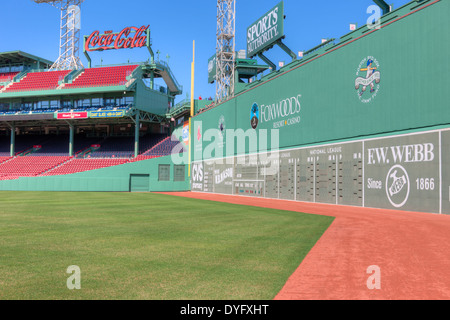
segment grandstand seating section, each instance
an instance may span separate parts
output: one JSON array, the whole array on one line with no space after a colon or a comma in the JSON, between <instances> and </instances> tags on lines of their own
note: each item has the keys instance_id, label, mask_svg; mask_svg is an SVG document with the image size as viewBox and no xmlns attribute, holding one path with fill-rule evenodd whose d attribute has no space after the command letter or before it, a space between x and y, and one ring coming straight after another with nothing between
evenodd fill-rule
<instances>
[{"instance_id":1,"label":"grandstand seating section","mask_svg":"<svg viewBox=\"0 0 450 320\"><path fill-rule=\"evenodd\" d=\"M16 154L20 153L32 148L34 144L35 145L39 145L41 144L46 140L45 136L33 135L16 135L15 144L15 148ZM1 144L0 147L0 152L4 152L8 154L9 156L10 152L10 138L8 137L2 137L2 139L0 139Z\"/></svg>"},{"instance_id":2,"label":"grandstand seating section","mask_svg":"<svg viewBox=\"0 0 450 320\"><path fill-rule=\"evenodd\" d=\"M0 180L14 179L20 177L29 177L36 176L69 160L71 158L67 156L38 156L34 157L25 156L21 157L16 157L4 162L0 163Z\"/></svg>"},{"instance_id":3,"label":"grandstand seating section","mask_svg":"<svg viewBox=\"0 0 450 320\"><path fill-rule=\"evenodd\" d=\"M11 157L3 153L0 153L0 164L10 159L11 159Z\"/></svg>"},{"instance_id":4,"label":"grandstand seating section","mask_svg":"<svg viewBox=\"0 0 450 320\"><path fill-rule=\"evenodd\" d=\"M165 134L148 134L139 138L139 149L141 153L138 157L134 158L134 137L87 137L83 135L75 135L74 144L74 156L69 156L69 134L53 135L42 135L37 132L33 134L16 134L15 139L15 155L11 158L10 151L10 137L6 135L0 136L0 180L7 180L25 177L60 175L86 171L138 161L144 160L171 154L173 147L179 142L174 142ZM0 73L0 91L5 92L20 92L50 90L56 90L62 83L62 81L72 70L46 71L29 72L17 82L11 82L19 72ZM84 69L70 84L63 85L59 89L84 88L123 85L128 81L128 77L139 65L124 65ZM5 108L4 113L27 112L27 109L11 110ZM46 110L36 110L36 112L55 111L50 108ZM91 145L99 145L98 150Z\"/></svg>"},{"instance_id":5,"label":"grandstand seating section","mask_svg":"<svg viewBox=\"0 0 450 320\"><path fill-rule=\"evenodd\" d=\"M127 81L127 78L139 65L125 65L123 66L117 66L93 68L87 68L77 77L76 77L72 83L67 84L62 88L66 89L88 87L95 87L121 85L125 85ZM7 88L6 88L4 92L19 92L24 91L47 90L56 89L67 74L71 72L71 70L66 70L62 71L30 72L19 81L14 83ZM6 83L12 80L19 72L15 72L13 73L0 73L0 83L4 83L0 87L1 90Z\"/></svg>"},{"instance_id":6,"label":"grandstand seating section","mask_svg":"<svg viewBox=\"0 0 450 320\"><path fill-rule=\"evenodd\" d=\"M97 150L89 154L90 157L100 157L104 158L123 157L134 157L134 138L126 137L109 137L99 143L101 147ZM147 135L140 137L139 142L139 150L144 151L151 149L155 145L167 137L167 135L155 134Z\"/></svg>"},{"instance_id":7,"label":"grandstand seating section","mask_svg":"<svg viewBox=\"0 0 450 320\"><path fill-rule=\"evenodd\" d=\"M127 65L123 66L104 67L96 68L88 68L83 71L73 82L64 86L64 89L76 88L85 87L96 87L105 86L120 85L124 85L127 81L126 77L130 75L133 70L137 68L137 65Z\"/></svg>"},{"instance_id":8,"label":"grandstand seating section","mask_svg":"<svg viewBox=\"0 0 450 320\"><path fill-rule=\"evenodd\" d=\"M6 83L11 81L18 73L19 72L9 72L7 73L0 73L0 83Z\"/></svg>"},{"instance_id":9,"label":"grandstand seating section","mask_svg":"<svg viewBox=\"0 0 450 320\"><path fill-rule=\"evenodd\" d=\"M7 92L32 91L39 90L44 90L55 89L59 86L59 81L63 80L66 75L71 71L69 70L64 70L62 71L57 71L35 72L31 72L29 73L19 81L14 83L3 92Z\"/></svg>"},{"instance_id":10,"label":"grandstand seating section","mask_svg":"<svg viewBox=\"0 0 450 320\"><path fill-rule=\"evenodd\" d=\"M97 159L93 158L83 159L72 158L72 159L63 165L58 167L43 174L41 176L58 175L62 175L92 170L107 167L119 165L126 163L130 161L130 159Z\"/></svg>"},{"instance_id":11,"label":"grandstand seating section","mask_svg":"<svg viewBox=\"0 0 450 320\"><path fill-rule=\"evenodd\" d=\"M0 136L0 180L7 180L25 177L59 175L75 173L144 160L171 154L173 147L179 142L173 141L167 135L159 134L148 134L140 138L140 148L143 152L138 157L134 158L134 137L86 137L82 135L75 135L74 151L90 150L92 144L100 144L98 151L88 152L84 158L79 158L83 153L76 153L70 158L68 151L69 135L16 135L16 151L22 152L28 150L29 154L22 156L10 157L9 148L9 136ZM41 149L32 149L36 145L40 145Z\"/></svg>"},{"instance_id":12,"label":"grandstand seating section","mask_svg":"<svg viewBox=\"0 0 450 320\"><path fill-rule=\"evenodd\" d=\"M143 156L159 156L170 155L173 151L175 147L179 144L179 141L173 141L170 136L168 137L167 137L159 143L154 146L155 147L151 148L147 151L142 153ZM182 150L180 147L180 153L186 151L183 146Z\"/></svg>"}]
</instances>

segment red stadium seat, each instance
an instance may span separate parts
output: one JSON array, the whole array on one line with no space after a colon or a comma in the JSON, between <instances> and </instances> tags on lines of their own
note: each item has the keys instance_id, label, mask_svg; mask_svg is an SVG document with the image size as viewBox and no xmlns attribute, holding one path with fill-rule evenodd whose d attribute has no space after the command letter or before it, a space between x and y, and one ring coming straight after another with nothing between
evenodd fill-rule
<instances>
[{"instance_id":1,"label":"red stadium seat","mask_svg":"<svg viewBox=\"0 0 450 320\"><path fill-rule=\"evenodd\" d=\"M64 89L87 87L112 86L119 85L124 85L127 81L126 77L130 75L133 70L137 68L137 65L127 65L123 66L106 67L94 68L90 68L86 69L70 84L65 84Z\"/></svg>"},{"instance_id":2,"label":"red stadium seat","mask_svg":"<svg viewBox=\"0 0 450 320\"><path fill-rule=\"evenodd\" d=\"M31 91L42 90L48 90L55 89L59 86L59 81L65 77L71 70L64 70L62 71L33 72L29 73L23 78L18 82L16 82L4 91L5 92Z\"/></svg>"},{"instance_id":3,"label":"red stadium seat","mask_svg":"<svg viewBox=\"0 0 450 320\"><path fill-rule=\"evenodd\" d=\"M67 156L25 156L21 157L15 157L8 161L6 160L0 163L0 171L3 175L0 179L9 179L12 177L31 177L36 176L61 164L69 160L71 158Z\"/></svg>"},{"instance_id":4,"label":"red stadium seat","mask_svg":"<svg viewBox=\"0 0 450 320\"><path fill-rule=\"evenodd\" d=\"M75 158L60 166L41 175L43 176L58 175L62 175L80 172L98 169L113 166L124 164L130 161L127 159L99 159L95 158L83 159L75 159Z\"/></svg>"}]
</instances>

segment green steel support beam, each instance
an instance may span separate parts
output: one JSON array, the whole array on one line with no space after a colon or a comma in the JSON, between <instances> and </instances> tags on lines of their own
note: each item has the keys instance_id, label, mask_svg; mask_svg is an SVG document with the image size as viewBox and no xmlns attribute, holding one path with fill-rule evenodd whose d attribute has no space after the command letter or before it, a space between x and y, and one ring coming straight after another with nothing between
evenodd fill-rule
<instances>
[{"instance_id":1,"label":"green steel support beam","mask_svg":"<svg viewBox=\"0 0 450 320\"><path fill-rule=\"evenodd\" d=\"M85 55L88 61L88 68L91 68L91 64L92 64L90 56L86 53L88 52L84 52Z\"/></svg>"},{"instance_id":2,"label":"green steel support beam","mask_svg":"<svg viewBox=\"0 0 450 320\"><path fill-rule=\"evenodd\" d=\"M154 89L154 72L153 68L150 72L150 87L153 91Z\"/></svg>"},{"instance_id":3,"label":"green steel support beam","mask_svg":"<svg viewBox=\"0 0 450 320\"><path fill-rule=\"evenodd\" d=\"M91 68L91 59L89 55L86 50L86 44L85 46L88 36L84 36L83 45L83 52L86 57L88 61L88 68Z\"/></svg>"},{"instance_id":4,"label":"green steel support beam","mask_svg":"<svg viewBox=\"0 0 450 320\"><path fill-rule=\"evenodd\" d=\"M297 59L297 55L284 44L281 39L277 41L276 44L292 58L292 62L293 61Z\"/></svg>"},{"instance_id":5,"label":"green steel support beam","mask_svg":"<svg viewBox=\"0 0 450 320\"><path fill-rule=\"evenodd\" d=\"M390 12L391 10L389 5L383 0L373 0L377 6L378 5L383 11L383 15L384 15Z\"/></svg>"},{"instance_id":6,"label":"green steel support beam","mask_svg":"<svg viewBox=\"0 0 450 320\"><path fill-rule=\"evenodd\" d=\"M16 128L14 123L12 123L11 127L11 131L10 148L10 156L13 157L14 157L15 153L15 128Z\"/></svg>"},{"instance_id":7,"label":"green steel support beam","mask_svg":"<svg viewBox=\"0 0 450 320\"><path fill-rule=\"evenodd\" d=\"M139 138L140 120L140 113L139 110L136 114L135 121L135 142L134 146L135 156L136 158L139 154Z\"/></svg>"},{"instance_id":8,"label":"green steel support beam","mask_svg":"<svg viewBox=\"0 0 450 320\"><path fill-rule=\"evenodd\" d=\"M151 47L150 33L150 29L148 29L146 30L147 36L147 40L146 45L151 57L151 64L155 63L154 62L154 53Z\"/></svg>"},{"instance_id":9,"label":"green steel support beam","mask_svg":"<svg viewBox=\"0 0 450 320\"><path fill-rule=\"evenodd\" d=\"M74 126L73 124L69 124L70 131L69 148L69 156L73 156L74 142Z\"/></svg>"},{"instance_id":10,"label":"green steel support beam","mask_svg":"<svg viewBox=\"0 0 450 320\"><path fill-rule=\"evenodd\" d=\"M273 63L266 57L261 53L258 53L258 57L260 57L265 63L271 67L273 71L277 71L275 70L277 69L275 64Z\"/></svg>"}]
</instances>

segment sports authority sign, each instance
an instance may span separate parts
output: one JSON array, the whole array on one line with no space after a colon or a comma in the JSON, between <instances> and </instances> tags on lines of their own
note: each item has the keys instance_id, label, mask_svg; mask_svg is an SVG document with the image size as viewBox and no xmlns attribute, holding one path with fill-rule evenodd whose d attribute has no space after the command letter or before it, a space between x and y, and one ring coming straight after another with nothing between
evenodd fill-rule
<instances>
[{"instance_id":1,"label":"sports authority sign","mask_svg":"<svg viewBox=\"0 0 450 320\"><path fill-rule=\"evenodd\" d=\"M247 29L247 56L251 58L264 51L284 36L284 2L282 1L260 18Z\"/></svg>"},{"instance_id":2,"label":"sports authority sign","mask_svg":"<svg viewBox=\"0 0 450 320\"><path fill-rule=\"evenodd\" d=\"M91 33L91 35L84 37L84 46L85 50L90 52L95 51L99 51L117 49L133 48L146 47L150 39L150 32L149 25L138 28L136 27L128 27L117 33L113 33L112 31L105 31L104 34L100 34L98 30Z\"/></svg>"}]
</instances>

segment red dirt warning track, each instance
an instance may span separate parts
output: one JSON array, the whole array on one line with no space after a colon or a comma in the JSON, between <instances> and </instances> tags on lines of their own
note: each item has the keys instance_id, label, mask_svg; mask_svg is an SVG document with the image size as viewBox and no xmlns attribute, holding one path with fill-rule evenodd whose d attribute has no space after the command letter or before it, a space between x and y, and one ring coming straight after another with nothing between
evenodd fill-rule
<instances>
[{"instance_id":1,"label":"red dirt warning track","mask_svg":"<svg viewBox=\"0 0 450 320\"><path fill-rule=\"evenodd\" d=\"M223 195L186 192L173 192L164 194L207 200L301 212L335 217L334 221L291 276L274 300L366 300L370 299L415 300L450 300L450 216L433 214L330 205ZM368 267L376 265L379 269L381 289L368 289L367 282L373 273L368 273Z\"/></svg>"}]
</instances>

